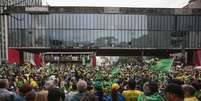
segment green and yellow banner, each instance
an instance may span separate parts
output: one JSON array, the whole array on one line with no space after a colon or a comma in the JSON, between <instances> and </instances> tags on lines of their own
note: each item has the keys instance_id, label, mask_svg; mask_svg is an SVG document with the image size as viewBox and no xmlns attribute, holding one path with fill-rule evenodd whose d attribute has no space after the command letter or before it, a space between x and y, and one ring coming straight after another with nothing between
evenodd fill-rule
<instances>
[{"instance_id":1,"label":"green and yellow banner","mask_svg":"<svg viewBox=\"0 0 201 101\"><path fill-rule=\"evenodd\" d=\"M173 59L169 58L171 59L161 59L157 61L156 60L156 64L151 65L150 70L153 71L158 71L159 72L160 71L165 72L169 72L171 68L173 63Z\"/></svg>"}]
</instances>

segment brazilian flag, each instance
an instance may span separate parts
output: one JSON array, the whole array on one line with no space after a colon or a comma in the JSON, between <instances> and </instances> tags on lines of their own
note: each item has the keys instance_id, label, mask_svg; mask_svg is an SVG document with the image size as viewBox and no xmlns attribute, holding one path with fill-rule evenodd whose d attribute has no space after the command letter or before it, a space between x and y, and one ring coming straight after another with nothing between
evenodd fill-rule
<instances>
[{"instance_id":1,"label":"brazilian flag","mask_svg":"<svg viewBox=\"0 0 201 101\"><path fill-rule=\"evenodd\" d=\"M161 71L162 72L166 72L170 71L171 67L172 67L173 59L169 58L171 59L161 59L157 61L156 60L156 64L151 65L150 69L151 71L155 71L160 72Z\"/></svg>"},{"instance_id":2,"label":"brazilian flag","mask_svg":"<svg viewBox=\"0 0 201 101\"><path fill-rule=\"evenodd\" d=\"M120 68L116 67L113 67L112 70L111 75L112 73L112 76L118 75L120 72Z\"/></svg>"}]
</instances>

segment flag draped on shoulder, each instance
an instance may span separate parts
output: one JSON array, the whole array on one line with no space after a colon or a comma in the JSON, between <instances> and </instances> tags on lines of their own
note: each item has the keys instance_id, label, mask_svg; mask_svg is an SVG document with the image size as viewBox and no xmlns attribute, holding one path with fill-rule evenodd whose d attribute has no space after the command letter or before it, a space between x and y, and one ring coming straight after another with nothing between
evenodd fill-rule
<instances>
[{"instance_id":1,"label":"flag draped on shoulder","mask_svg":"<svg viewBox=\"0 0 201 101\"><path fill-rule=\"evenodd\" d=\"M171 67L172 67L173 59L169 58L171 59L161 59L157 61L156 60L156 64L151 65L150 70L153 71L159 71L166 72L170 71Z\"/></svg>"}]
</instances>

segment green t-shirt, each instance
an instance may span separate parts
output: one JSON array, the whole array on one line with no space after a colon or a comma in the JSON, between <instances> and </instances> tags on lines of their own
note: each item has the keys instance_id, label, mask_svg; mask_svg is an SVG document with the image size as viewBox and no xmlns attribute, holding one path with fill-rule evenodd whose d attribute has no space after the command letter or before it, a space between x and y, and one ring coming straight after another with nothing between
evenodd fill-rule
<instances>
[{"instance_id":1,"label":"green t-shirt","mask_svg":"<svg viewBox=\"0 0 201 101\"><path fill-rule=\"evenodd\" d=\"M157 93L154 94L150 96L147 96L143 94L142 94L138 96L138 100L136 101L165 101L163 97Z\"/></svg>"}]
</instances>

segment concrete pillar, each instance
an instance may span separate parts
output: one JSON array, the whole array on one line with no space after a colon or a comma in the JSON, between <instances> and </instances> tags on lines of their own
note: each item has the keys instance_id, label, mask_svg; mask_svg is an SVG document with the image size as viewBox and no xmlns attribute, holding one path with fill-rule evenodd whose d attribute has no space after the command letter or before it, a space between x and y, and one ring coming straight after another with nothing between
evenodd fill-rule
<instances>
[{"instance_id":1,"label":"concrete pillar","mask_svg":"<svg viewBox=\"0 0 201 101\"><path fill-rule=\"evenodd\" d=\"M2 41L3 27L3 17L4 16L0 15L0 66L2 62ZM0 9L1 10L1 7ZM0 11L0 12L1 12L2 11Z\"/></svg>"},{"instance_id":2,"label":"concrete pillar","mask_svg":"<svg viewBox=\"0 0 201 101\"><path fill-rule=\"evenodd\" d=\"M5 15L4 16L4 21L5 19L4 25L5 23L4 27L5 25L5 50L6 58L5 56L7 62L8 60L8 22L7 17L9 16Z\"/></svg>"}]
</instances>

